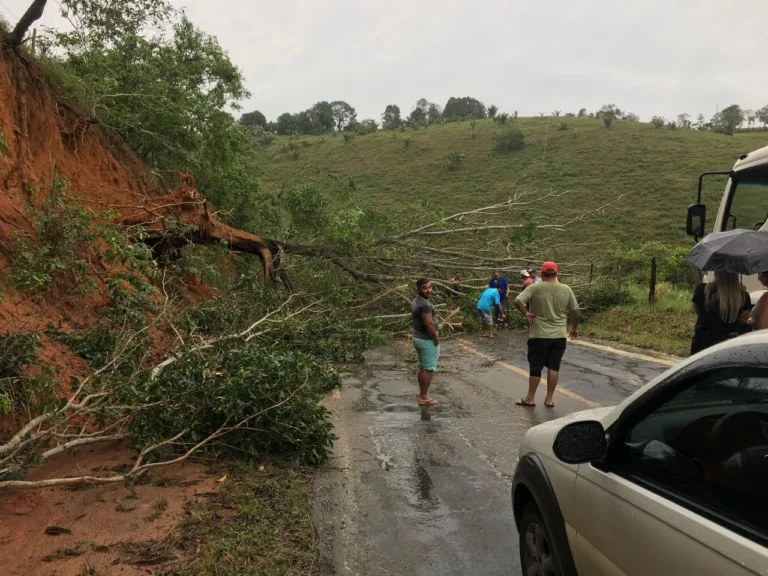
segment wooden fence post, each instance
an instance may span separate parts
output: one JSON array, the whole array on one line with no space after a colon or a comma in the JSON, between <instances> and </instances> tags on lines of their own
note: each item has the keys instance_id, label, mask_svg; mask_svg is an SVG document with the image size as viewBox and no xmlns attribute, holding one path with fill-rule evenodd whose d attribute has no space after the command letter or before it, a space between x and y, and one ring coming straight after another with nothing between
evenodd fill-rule
<instances>
[{"instance_id":1,"label":"wooden fence post","mask_svg":"<svg viewBox=\"0 0 768 576\"><path fill-rule=\"evenodd\" d=\"M649 303L654 304L655 302L655 297L657 274L657 268L656 259L654 256L651 260L651 275L650 280L649 299Z\"/></svg>"}]
</instances>

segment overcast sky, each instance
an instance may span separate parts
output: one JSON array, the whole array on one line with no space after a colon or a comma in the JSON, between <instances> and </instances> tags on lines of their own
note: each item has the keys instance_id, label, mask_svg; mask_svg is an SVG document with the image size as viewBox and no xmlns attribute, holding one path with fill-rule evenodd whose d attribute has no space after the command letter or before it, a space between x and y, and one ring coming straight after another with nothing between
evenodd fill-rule
<instances>
[{"instance_id":1,"label":"overcast sky","mask_svg":"<svg viewBox=\"0 0 768 576\"><path fill-rule=\"evenodd\" d=\"M217 38L243 72L252 97L244 105L244 110L259 109L271 120L283 112L297 112L320 100L345 100L357 109L358 118L379 118L386 105L394 102L407 115L421 96L443 105L449 96L473 96L504 111L518 110L522 117L559 110L575 113L582 106L592 111L609 102L639 115L644 121L657 114L671 118L682 112L711 116L717 109L735 103L750 109L768 104L768 76L765 72L763 37L768 11L768 0L743 0L734 4L718 0L515 0L475 2L451 0L214 0L174 0L174 4L185 9L192 22ZM0 0L0 13L15 23L31 0ZM48 25L60 22L56 0L50 0L44 19Z\"/></svg>"}]
</instances>

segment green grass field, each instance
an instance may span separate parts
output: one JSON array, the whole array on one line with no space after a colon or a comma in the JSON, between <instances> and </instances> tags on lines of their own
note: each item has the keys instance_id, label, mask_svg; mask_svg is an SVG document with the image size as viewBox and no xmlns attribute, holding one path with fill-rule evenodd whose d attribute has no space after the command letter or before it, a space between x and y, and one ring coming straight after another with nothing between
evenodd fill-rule
<instances>
[{"instance_id":1,"label":"green grass field","mask_svg":"<svg viewBox=\"0 0 768 576\"><path fill-rule=\"evenodd\" d=\"M257 150L257 161L263 170L262 187L278 191L289 176L306 163L307 167L294 181L321 181L316 175L329 171L354 179L359 192L356 202L362 207L390 211L423 197L447 213L504 199L520 184L542 190L573 190L566 200L568 209L602 204L623 195L617 207L569 229L568 242L588 246L597 254L616 243L630 247L651 239L673 244L690 243L684 232L686 206L694 201L698 175L705 170L728 170L740 154L768 145L768 133L761 130L729 136L694 130L655 129L651 124L617 121L607 130L599 119L528 118L516 120L525 137L525 149L502 156L493 152L493 134L501 128L491 120L477 121L474 139L469 122L435 125L415 131L382 131L345 141L342 135L298 138L298 160L281 151L289 139L282 137ZM712 222L725 180L712 181L706 192ZM447 171L442 166L451 152L463 152L465 160L457 170ZM557 129L563 119L569 123L566 130Z\"/></svg>"},{"instance_id":2,"label":"green grass field","mask_svg":"<svg viewBox=\"0 0 768 576\"><path fill-rule=\"evenodd\" d=\"M346 140L343 135L298 137L293 153L286 150L289 138L277 138L271 145L257 149L257 161L263 170L262 187L276 192L286 185L312 182L329 195L338 194L339 182L353 178L357 194L355 201L360 207L392 214L418 199L427 199L432 206L447 214L504 200L521 185L539 190L572 191L563 201L562 210L576 211L594 208L622 196L614 207L570 226L562 238L551 241L551 256L569 262L601 262L602 255L613 247L635 248L650 239L674 246L692 246L684 231L686 207L695 200L698 175L704 171L730 169L740 154L768 145L768 131L760 130L728 136L705 131L654 128L651 124L615 121L609 130L596 119L528 118L515 122L525 135L525 149L501 156L493 151L495 133L503 128L489 120L477 121L474 139L469 121L400 132L383 131ZM678 354L687 353L694 320L687 291L663 293L654 307L647 304L647 287L633 287L633 303L591 315L584 327L584 334ZM709 210L707 229L712 227L726 179L712 179L704 191ZM465 158L458 169L449 171L443 167L449 153L460 152ZM567 129L559 130L561 121L567 121ZM329 171L340 177L327 179ZM765 206L766 198L755 196Z\"/></svg>"}]
</instances>

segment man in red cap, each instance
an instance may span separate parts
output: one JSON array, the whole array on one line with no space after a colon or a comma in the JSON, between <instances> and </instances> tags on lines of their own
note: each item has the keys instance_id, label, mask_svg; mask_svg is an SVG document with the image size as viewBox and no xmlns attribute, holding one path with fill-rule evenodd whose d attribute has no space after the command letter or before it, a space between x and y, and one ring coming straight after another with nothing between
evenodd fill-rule
<instances>
[{"instance_id":1,"label":"man in red cap","mask_svg":"<svg viewBox=\"0 0 768 576\"><path fill-rule=\"evenodd\" d=\"M529 285L515 300L515 307L526 317L530 327L528 346L529 376L529 387L528 394L517 402L518 405L531 407L535 405L535 394L541 378L543 368L547 367L547 393L545 399L545 406L554 408L553 395L558 382L560 366L566 347L566 339L568 335L567 321L569 316L571 321L570 338L576 340L579 319L578 306L574 293L569 286L559 283L557 279L558 268L554 262L548 261L542 264L541 269L542 282Z\"/></svg>"}]
</instances>

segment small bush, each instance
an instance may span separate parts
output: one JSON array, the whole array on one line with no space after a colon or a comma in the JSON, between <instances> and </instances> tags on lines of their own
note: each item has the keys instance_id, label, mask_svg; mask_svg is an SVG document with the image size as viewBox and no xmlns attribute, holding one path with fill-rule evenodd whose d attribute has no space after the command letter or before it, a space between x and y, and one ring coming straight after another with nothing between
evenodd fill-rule
<instances>
[{"instance_id":1,"label":"small bush","mask_svg":"<svg viewBox=\"0 0 768 576\"><path fill-rule=\"evenodd\" d=\"M270 145L275 139L276 138L274 134L268 133L263 133L258 139L259 144L260 144L265 147Z\"/></svg>"},{"instance_id":2,"label":"small bush","mask_svg":"<svg viewBox=\"0 0 768 576\"><path fill-rule=\"evenodd\" d=\"M355 139L355 134L350 132L344 132L343 135L344 140L347 144L348 143Z\"/></svg>"},{"instance_id":3,"label":"small bush","mask_svg":"<svg viewBox=\"0 0 768 576\"><path fill-rule=\"evenodd\" d=\"M312 145L311 144L310 142L306 140L302 140L301 143L301 145L305 148L306 148Z\"/></svg>"},{"instance_id":4,"label":"small bush","mask_svg":"<svg viewBox=\"0 0 768 576\"><path fill-rule=\"evenodd\" d=\"M665 123L665 119L662 117L658 116L654 116L651 120L652 125L657 129L660 129L664 127Z\"/></svg>"},{"instance_id":5,"label":"small bush","mask_svg":"<svg viewBox=\"0 0 768 576\"><path fill-rule=\"evenodd\" d=\"M122 264L122 271L114 273L109 277L118 280L125 280L134 285L143 284L143 277L153 274L155 267L150 249L143 242L134 242L122 231L108 223L114 215L110 213L97 214L79 205L69 196L67 179L56 175L51 186L50 196L40 207L30 206L30 212L35 224L36 236L21 232L16 236L11 260L12 272L9 283L20 292L38 289L47 291L59 287L71 293L88 293L96 287L98 274L93 268L96 262L101 262L109 268L118 264Z\"/></svg>"},{"instance_id":6,"label":"small bush","mask_svg":"<svg viewBox=\"0 0 768 576\"><path fill-rule=\"evenodd\" d=\"M509 114L505 112L504 113L498 114L494 117L494 121L499 124L502 125L506 124L507 119L509 118Z\"/></svg>"},{"instance_id":7,"label":"small bush","mask_svg":"<svg viewBox=\"0 0 768 576\"><path fill-rule=\"evenodd\" d=\"M251 417L246 428L235 430L226 435L222 444L210 447L217 451L261 456L273 452L293 453L308 463L320 463L329 456L335 438L328 410L320 404L326 392L340 383L338 374L323 360L292 350L255 342L217 344L204 355L187 355L164 370L161 378L147 380L126 391L126 401L132 401L134 395L149 403L157 402L161 405L140 411L130 425L130 432L135 445L150 445L173 436L183 429L189 429L180 442L197 443L219 429ZM168 398L178 398L184 401L168 403Z\"/></svg>"},{"instance_id":8,"label":"small bush","mask_svg":"<svg viewBox=\"0 0 768 576\"><path fill-rule=\"evenodd\" d=\"M454 151L447 156L444 164L443 165L444 168L449 171L453 171L459 168L463 162L464 158L464 153Z\"/></svg>"},{"instance_id":9,"label":"small bush","mask_svg":"<svg viewBox=\"0 0 768 576\"><path fill-rule=\"evenodd\" d=\"M678 128L678 126L676 122L674 121L669 121L667 124L668 127L672 130L674 130Z\"/></svg>"},{"instance_id":10,"label":"small bush","mask_svg":"<svg viewBox=\"0 0 768 576\"><path fill-rule=\"evenodd\" d=\"M605 126L607 128L611 128L613 120L614 120L614 116L609 114L605 114L602 118Z\"/></svg>"},{"instance_id":11,"label":"small bush","mask_svg":"<svg viewBox=\"0 0 768 576\"><path fill-rule=\"evenodd\" d=\"M630 299L630 293L626 286L620 287L617 282L609 280L602 280L592 284L583 290L580 295L580 303L583 308L591 310L599 310L629 303Z\"/></svg>"},{"instance_id":12,"label":"small bush","mask_svg":"<svg viewBox=\"0 0 768 576\"><path fill-rule=\"evenodd\" d=\"M300 154L299 150L292 150L288 155L289 158L294 161L299 160L300 156Z\"/></svg>"},{"instance_id":13,"label":"small bush","mask_svg":"<svg viewBox=\"0 0 768 576\"><path fill-rule=\"evenodd\" d=\"M524 149L524 135L522 131L514 125L509 127L496 133L494 137L494 148L497 153L505 154Z\"/></svg>"},{"instance_id":14,"label":"small bush","mask_svg":"<svg viewBox=\"0 0 768 576\"><path fill-rule=\"evenodd\" d=\"M412 140L410 137L406 137L402 140L404 148L406 148L410 147Z\"/></svg>"},{"instance_id":15,"label":"small bush","mask_svg":"<svg viewBox=\"0 0 768 576\"><path fill-rule=\"evenodd\" d=\"M568 122L566 121L560 121L558 126L558 130L563 131L567 130L568 128Z\"/></svg>"},{"instance_id":16,"label":"small bush","mask_svg":"<svg viewBox=\"0 0 768 576\"><path fill-rule=\"evenodd\" d=\"M27 401L30 393L34 393L30 386L25 386L22 378L25 367L36 363L38 358L39 336L35 333L26 333L22 332L14 333L6 332L0 336L0 415L24 409L27 405Z\"/></svg>"}]
</instances>

